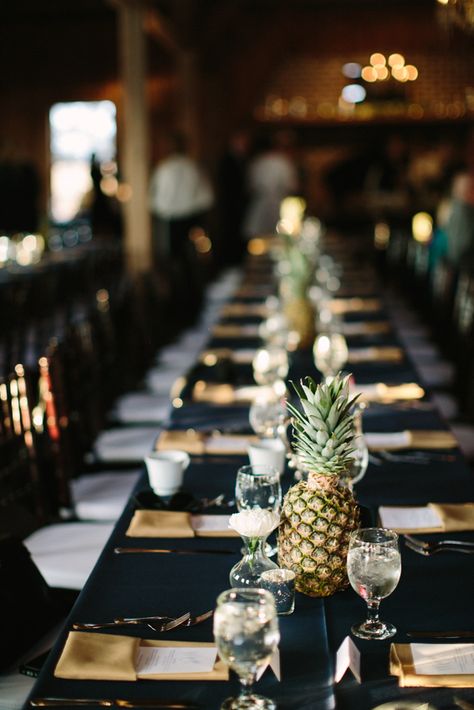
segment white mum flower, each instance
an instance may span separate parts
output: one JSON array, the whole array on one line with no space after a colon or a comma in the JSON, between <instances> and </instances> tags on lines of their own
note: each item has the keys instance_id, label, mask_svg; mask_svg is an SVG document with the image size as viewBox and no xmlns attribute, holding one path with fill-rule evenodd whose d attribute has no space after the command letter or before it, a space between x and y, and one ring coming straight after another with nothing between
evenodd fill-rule
<instances>
[{"instance_id":1,"label":"white mum flower","mask_svg":"<svg viewBox=\"0 0 474 710\"><path fill-rule=\"evenodd\" d=\"M230 516L229 527L234 529L242 536L250 538L261 537L267 536L279 525L280 517L278 513L260 508L244 510Z\"/></svg>"}]
</instances>

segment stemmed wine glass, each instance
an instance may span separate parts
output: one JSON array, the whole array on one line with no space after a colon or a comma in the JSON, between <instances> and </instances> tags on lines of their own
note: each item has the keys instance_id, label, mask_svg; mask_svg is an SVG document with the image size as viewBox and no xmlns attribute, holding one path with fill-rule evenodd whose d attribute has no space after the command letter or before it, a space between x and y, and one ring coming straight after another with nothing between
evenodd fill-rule
<instances>
[{"instance_id":1,"label":"stemmed wine glass","mask_svg":"<svg viewBox=\"0 0 474 710\"><path fill-rule=\"evenodd\" d=\"M279 396L262 395L257 397L250 406L249 415L250 424L254 432L261 438L275 438L278 436L285 441L286 426L288 415L286 408L282 400Z\"/></svg>"},{"instance_id":2,"label":"stemmed wine glass","mask_svg":"<svg viewBox=\"0 0 474 710\"><path fill-rule=\"evenodd\" d=\"M352 633L359 638L383 640L392 637L396 632L395 625L379 620L379 611L380 601L391 594L397 586L401 572L401 560L398 544L398 534L390 530L381 528L367 528L354 531L350 538L347 562L347 570L350 583L353 588L367 603L367 620L351 628Z\"/></svg>"},{"instance_id":3,"label":"stemmed wine glass","mask_svg":"<svg viewBox=\"0 0 474 710\"><path fill-rule=\"evenodd\" d=\"M316 367L322 374L325 379L335 376L338 371L342 369L347 362L349 353L345 337L339 333L324 333L317 336L314 343L313 350L313 356Z\"/></svg>"},{"instance_id":4,"label":"stemmed wine glass","mask_svg":"<svg viewBox=\"0 0 474 710\"><path fill-rule=\"evenodd\" d=\"M282 380L287 376L289 367L287 350L283 347L275 345L271 345L258 349L252 361L253 369L253 375L256 382L261 385L272 385L278 380Z\"/></svg>"},{"instance_id":5,"label":"stemmed wine glass","mask_svg":"<svg viewBox=\"0 0 474 710\"><path fill-rule=\"evenodd\" d=\"M238 675L241 685L240 695L236 698L227 698L221 708L225 710L240 710L254 708L260 708L264 710L275 710L276 706L273 701L263 696L253 693L252 688L259 670L268 664L280 638L274 599L273 595L266 590L257 588L237 589L222 591L217 600L217 605L214 615L213 628L214 636L220 658Z\"/></svg>"}]
</instances>

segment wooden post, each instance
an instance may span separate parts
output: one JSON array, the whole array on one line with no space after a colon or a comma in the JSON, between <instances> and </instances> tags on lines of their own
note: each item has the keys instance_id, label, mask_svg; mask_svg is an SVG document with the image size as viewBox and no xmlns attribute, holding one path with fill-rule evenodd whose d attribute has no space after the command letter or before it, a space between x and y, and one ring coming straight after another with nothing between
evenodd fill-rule
<instances>
[{"instance_id":1,"label":"wooden post","mask_svg":"<svg viewBox=\"0 0 474 710\"><path fill-rule=\"evenodd\" d=\"M148 204L149 156L149 128L145 86L146 76L146 39L143 28L144 24L145 6L140 0L121 0L117 3L119 22L119 45L123 91L122 171L125 180L131 188L131 197L124 205L124 242L127 266L131 273L138 274L151 268L153 251L152 246L151 220Z\"/></svg>"}]
</instances>

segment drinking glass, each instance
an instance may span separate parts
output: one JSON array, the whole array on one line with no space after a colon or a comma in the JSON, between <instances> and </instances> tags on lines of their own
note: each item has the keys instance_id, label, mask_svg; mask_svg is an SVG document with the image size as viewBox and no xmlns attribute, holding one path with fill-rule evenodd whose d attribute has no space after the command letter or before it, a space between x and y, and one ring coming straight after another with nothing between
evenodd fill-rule
<instances>
[{"instance_id":1,"label":"drinking glass","mask_svg":"<svg viewBox=\"0 0 474 710\"><path fill-rule=\"evenodd\" d=\"M254 432L261 438L275 438L279 436L284 439L286 427L285 425L288 415L285 405L279 397L274 397L266 396L264 397L257 397L251 405L249 412L249 418L250 424Z\"/></svg>"},{"instance_id":2,"label":"drinking glass","mask_svg":"<svg viewBox=\"0 0 474 710\"><path fill-rule=\"evenodd\" d=\"M287 350L285 348L276 346L270 346L265 348L260 348L256 353L253 359L253 375L256 382L261 385L272 385L278 380L282 380L287 376L289 367Z\"/></svg>"},{"instance_id":3,"label":"drinking glass","mask_svg":"<svg viewBox=\"0 0 474 710\"><path fill-rule=\"evenodd\" d=\"M348 349L345 337L339 333L325 333L317 336L314 343L313 350L313 356L316 367L326 379L335 376L339 370L344 367L348 359Z\"/></svg>"},{"instance_id":4,"label":"drinking glass","mask_svg":"<svg viewBox=\"0 0 474 710\"><path fill-rule=\"evenodd\" d=\"M280 482L280 473L276 468L265 465L246 465L239 468L237 473L235 493L236 504L238 511L258 508L265 509L276 512L280 512L282 498L282 494Z\"/></svg>"},{"instance_id":5,"label":"drinking glass","mask_svg":"<svg viewBox=\"0 0 474 710\"><path fill-rule=\"evenodd\" d=\"M396 587L400 578L401 570L401 560L398 544L398 535L391 530L380 528L365 528L353 532L350 538L347 562L347 570L350 583L353 588L367 603L367 620L351 628L352 633L359 638L383 640L392 637L396 632L395 625L379 620L379 608L381 600L391 594Z\"/></svg>"},{"instance_id":6,"label":"drinking glass","mask_svg":"<svg viewBox=\"0 0 474 710\"><path fill-rule=\"evenodd\" d=\"M241 685L240 695L235 698L227 698L221 708L225 710L241 710L249 708L260 708L264 710L276 710L276 705L272 700L253 693L252 687L260 669L268 664L280 638L274 599L271 593L265 590L256 588L238 589L223 591L217 599L217 605L214 615L213 628L214 636L220 658L238 675Z\"/></svg>"}]
</instances>

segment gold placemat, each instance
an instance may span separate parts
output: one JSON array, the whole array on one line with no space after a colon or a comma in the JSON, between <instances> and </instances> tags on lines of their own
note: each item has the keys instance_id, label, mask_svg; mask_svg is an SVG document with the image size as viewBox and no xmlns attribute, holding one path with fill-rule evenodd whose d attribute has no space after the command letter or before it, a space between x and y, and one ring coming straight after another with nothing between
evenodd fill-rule
<instances>
[{"instance_id":1,"label":"gold placemat","mask_svg":"<svg viewBox=\"0 0 474 710\"><path fill-rule=\"evenodd\" d=\"M404 356L403 350L401 348L393 346L386 346L382 347L372 347L356 349L349 349L348 356L348 362L353 364L360 363L367 363L379 361L382 362L400 362Z\"/></svg>"},{"instance_id":2,"label":"gold placemat","mask_svg":"<svg viewBox=\"0 0 474 710\"><path fill-rule=\"evenodd\" d=\"M390 385L380 382L378 383L357 385L351 386L351 390L352 394L360 393L360 399L368 401L379 402L388 402L400 400L416 400L424 397L425 392L419 384L413 382L409 383L405 383L398 385Z\"/></svg>"},{"instance_id":3,"label":"gold placemat","mask_svg":"<svg viewBox=\"0 0 474 710\"><path fill-rule=\"evenodd\" d=\"M214 643L190 642L140 639L134 637L88 632L71 631L68 635L64 648L54 672L54 677L67 679L137 681L137 678L148 680L228 680L228 669L221 660L217 658L212 671L208 673L165 673L157 675L149 674L137 676L136 667L137 652L140 645L150 647L215 647Z\"/></svg>"},{"instance_id":4,"label":"gold placemat","mask_svg":"<svg viewBox=\"0 0 474 710\"><path fill-rule=\"evenodd\" d=\"M212 334L214 337L227 338L254 338L258 337L259 333L258 325L251 325L247 324L243 325L233 324L218 324L213 327Z\"/></svg>"},{"instance_id":5,"label":"gold placemat","mask_svg":"<svg viewBox=\"0 0 474 710\"><path fill-rule=\"evenodd\" d=\"M439 431L427 430L407 430L401 432L375 433L367 432L365 435L365 440L370 451L394 451L406 449L424 449L431 450L456 448L458 444L457 440L451 432L443 430Z\"/></svg>"},{"instance_id":6,"label":"gold placemat","mask_svg":"<svg viewBox=\"0 0 474 710\"><path fill-rule=\"evenodd\" d=\"M391 324L387 321L363 321L361 322L347 322L340 324L339 329L346 336L351 336L383 334L390 332L391 328Z\"/></svg>"},{"instance_id":7,"label":"gold placemat","mask_svg":"<svg viewBox=\"0 0 474 710\"><path fill-rule=\"evenodd\" d=\"M237 387L227 383L217 384L200 380L195 383L192 394L193 401L198 402L212 403L222 405L228 405L236 403L252 403L257 396L265 394L265 389L267 389L269 394L273 392L272 388L263 386L252 385Z\"/></svg>"},{"instance_id":8,"label":"gold placemat","mask_svg":"<svg viewBox=\"0 0 474 710\"><path fill-rule=\"evenodd\" d=\"M392 527L395 531L402 534L437 533L472 531L474 530L474 503L469 502L467 503L449 504L435 503L428 503L426 508L431 508L440 517L440 524L427 527ZM400 508L401 507L405 510L409 510L411 506L382 506L387 510ZM412 506L418 508L421 506Z\"/></svg>"},{"instance_id":9,"label":"gold placemat","mask_svg":"<svg viewBox=\"0 0 474 710\"><path fill-rule=\"evenodd\" d=\"M268 310L265 304L257 303L233 302L235 303L229 303L224 306L221 311L221 315L224 317L230 317L234 316L236 317L255 316L264 318L268 315Z\"/></svg>"},{"instance_id":10,"label":"gold placemat","mask_svg":"<svg viewBox=\"0 0 474 710\"><path fill-rule=\"evenodd\" d=\"M402 687L474 687L474 675L470 674L440 675L426 675L417 673L414 664L410 644L391 644L390 651L390 674L398 677L398 683Z\"/></svg>"}]
</instances>

